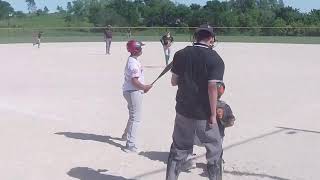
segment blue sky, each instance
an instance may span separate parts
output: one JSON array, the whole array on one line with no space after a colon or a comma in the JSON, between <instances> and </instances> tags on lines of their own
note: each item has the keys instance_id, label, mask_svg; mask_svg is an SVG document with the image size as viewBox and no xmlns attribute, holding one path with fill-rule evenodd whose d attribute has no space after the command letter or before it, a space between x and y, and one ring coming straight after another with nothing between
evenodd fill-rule
<instances>
[{"instance_id":1,"label":"blue sky","mask_svg":"<svg viewBox=\"0 0 320 180\"><path fill-rule=\"evenodd\" d=\"M307 12L311 10L312 9L320 9L320 0L284 0L285 4L299 9L303 12ZM38 8L42 8L46 6L51 10L55 10L58 4L59 5L65 7L68 1L73 1L71 0L35 0ZM27 11L27 7L25 1L26 0L4 0L10 3L15 9L16 10ZM175 2L188 4L195 3L204 5L207 0L172 0Z\"/></svg>"}]
</instances>

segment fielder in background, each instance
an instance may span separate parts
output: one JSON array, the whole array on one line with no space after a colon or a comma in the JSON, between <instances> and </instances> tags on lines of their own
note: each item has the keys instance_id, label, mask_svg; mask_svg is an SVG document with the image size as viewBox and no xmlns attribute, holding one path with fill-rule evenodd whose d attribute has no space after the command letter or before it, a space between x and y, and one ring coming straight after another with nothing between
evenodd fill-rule
<instances>
[{"instance_id":1,"label":"fielder in background","mask_svg":"<svg viewBox=\"0 0 320 180\"><path fill-rule=\"evenodd\" d=\"M124 132L121 139L126 140L126 146L123 150L126 152L138 153L137 142L137 133L141 118L142 102L143 94L148 92L152 87L152 85L145 85L144 80L144 76L143 67L141 63L137 58L142 55L142 47L144 44L138 41L134 40L127 41L127 49L131 54L128 59L125 68L124 73L125 77L123 87L123 94L128 104L129 118Z\"/></svg>"},{"instance_id":2,"label":"fielder in background","mask_svg":"<svg viewBox=\"0 0 320 180\"><path fill-rule=\"evenodd\" d=\"M171 32L167 32L160 40L161 43L163 47L165 56L166 65L170 64L169 63L169 61L171 53L171 46L174 40L170 33Z\"/></svg>"},{"instance_id":3,"label":"fielder in background","mask_svg":"<svg viewBox=\"0 0 320 180\"><path fill-rule=\"evenodd\" d=\"M108 25L104 32L104 38L106 45L106 54L109 55L110 55L110 50L112 39L112 34L111 25Z\"/></svg>"},{"instance_id":4,"label":"fielder in background","mask_svg":"<svg viewBox=\"0 0 320 180\"><path fill-rule=\"evenodd\" d=\"M178 87L176 98L176 115L173 136L172 134L173 141L168 159L166 176L166 180L177 180L188 155L192 152L196 133L200 141L205 147L207 151L206 155L209 180L216 180L219 173L219 162L222 152L222 145L217 118L217 102L218 98L217 87L217 82L222 82L223 80L225 66L223 61L216 51L212 50L212 46L215 40L215 34L212 27L208 25L202 25L196 29L195 35L196 43L181 50L175 53L173 61L171 84Z\"/></svg>"},{"instance_id":5,"label":"fielder in background","mask_svg":"<svg viewBox=\"0 0 320 180\"><path fill-rule=\"evenodd\" d=\"M34 41L33 46L38 45L38 48L40 48L41 40L41 38L43 34L44 33L40 31L37 33L33 33L33 35Z\"/></svg>"}]
</instances>

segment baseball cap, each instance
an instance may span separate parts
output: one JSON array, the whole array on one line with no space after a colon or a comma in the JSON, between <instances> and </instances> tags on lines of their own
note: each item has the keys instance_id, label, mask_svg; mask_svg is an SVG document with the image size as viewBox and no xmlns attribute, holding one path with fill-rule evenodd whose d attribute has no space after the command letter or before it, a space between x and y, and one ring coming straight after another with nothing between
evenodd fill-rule
<instances>
[{"instance_id":1,"label":"baseball cap","mask_svg":"<svg viewBox=\"0 0 320 180\"><path fill-rule=\"evenodd\" d=\"M199 33L201 31L206 31L210 33L213 38L215 35L213 27L207 24L202 24L204 25L200 25L196 30L195 33Z\"/></svg>"}]
</instances>

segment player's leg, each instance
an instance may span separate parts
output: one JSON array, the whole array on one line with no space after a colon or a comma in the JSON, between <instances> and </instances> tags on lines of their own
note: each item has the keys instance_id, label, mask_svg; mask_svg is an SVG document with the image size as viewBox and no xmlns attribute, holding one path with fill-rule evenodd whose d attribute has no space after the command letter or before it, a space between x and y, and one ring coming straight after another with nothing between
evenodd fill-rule
<instances>
[{"instance_id":1,"label":"player's leg","mask_svg":"<svg viewBox=\"0 0 320 180\"><path fill-rule=\"evenodd\" d=\"M176 115L174 130L173 135L173 142L170 149L170 152L167 165L166 180L177 180L180 173L183 169L184 164L186 161L188 154L192 151L193 145L193 141L195 129L195 120L187 118L179 114Z\"/></svg>"},{"instance_id":2,"label":"player's leg","mask_svg":"<svg viewBox=\"0 0 320 180\"><path fill-rule=\"evenodd\" d=\"M167 48L166 62L168 66L170 60L171 52L171 44L169 44Z\"/></svg>"},{"instance_id":3,"label":"player's leg","mask_svg":"<svg viewBox=\"0 0 320 180\"><path fill-rule=\"evenodd\" d=\"M108 45L109 47L108 39L106 39L105 41L106 45L105 43L106 50L106 54L108 54Z\"/></svg>"},{"instance_id":4,"label":"player's leg","mask_svg":"<svg viewBox=\"0 0 320 180\"><path fill-rule=\"evenodd\" d=\"M111 39L109 39L108 44L108 54L110 54L111 41Z\"/></svg>"},{"instance_id":5,"label":"player's leg","mask_svg":"<svg viewBox=\"0 0 320 180\"><path fill-rule=\"evenodd\" d=\"M165 60L167 66L169 62L168 48L166 45L163 45L164 52L165 56Z\"/></svg>"},{"instance_id":6,"label":"player's leg","mask_svg":"<svg viewBox=\"0 0 320 180\"><path fill-rule=\"evenodd\" d=\"M41 39L39 38L37 42L38 46L39 49L40 47Z\"/></svg>"},{"instance_id":7,"label":"player's leg","mask_svg":"<svg viewBox=\"0 0 320 180\"><path fill-rule=\"evenodd\" d=\"M142 100L142 93L139 91L131 91L129 92L124 92L124 95L127 102L128 102L129 118L127 126L127 141L125 151L128 152L137 152L137 146L136 148L137 140L137 131L141 120Z\"/></svg>"},{"instance_id":8,"label":"player's leg","mask_svg":"<svg viewBox=\"0 0 320 180\"><path fill-rule=\"evenodd\" d=\"M109 46L109 55L110 53L111 46L112 42L112 39L110 39Z\"/></svg>"},{"instance_id":9,"label":"player's leg","mask_svg":"<svg viewBox=\"0 0 320 180\"><path fill-rule=\"evenodd\" d=\"M122 135L121 140L126 141L127 141L128 138L127 137L128 129L130 124L129 121L131 119L128 119L125 130L124 131ZM129 111L129 109L130 107L128 103L127 107Z\"/></svg>"},{"instance_id":10,"label":"player's leg","mask_svg":"<svg viewBox=\"0 0 320 180\"><path fill-rule=\"evenodd\" d=\"M34 47L37 43L37 38L35 36L33 39L33 45Z\"/></svg>"},{"instance_id":11,"label":"player's leg","mask_svg":"<svg viewBox=\"0 0 320 180\"><path fill-rule=\"evenodd\" d=\"M202 121L197 121L197 128L196 133L198 136L201 143L203 143L207 151L206 156L207 162L208 162L207 166L209 178L211 180L218 180L218 179L220 172L220 166L219 166L221 158L222 150L222 143L218 125L212 126L214 127L209 127L207 120L200 120Z\"/></svg>"},{"instance_id":12,"label":"player's leg","mask_svg":"<svg viewBox=\"0 0 320 180\"><path fill-rule=\"evenodd\" d=\"M110 54L110 50L111 44L112 39L110 38L108 38L107 41L107 54Z\"/></svg>"}]
</instances>

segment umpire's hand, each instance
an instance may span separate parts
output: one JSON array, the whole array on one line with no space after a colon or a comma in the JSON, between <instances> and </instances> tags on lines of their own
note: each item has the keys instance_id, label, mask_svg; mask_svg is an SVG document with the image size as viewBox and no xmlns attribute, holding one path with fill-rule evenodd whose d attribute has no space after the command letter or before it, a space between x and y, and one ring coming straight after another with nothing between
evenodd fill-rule
<instances>
[{"instance_id":1,"label":"umpire's hand","mask_svg":"<svg viewBox=\"0 0 320 180\"><path fill-rule=\"evenodd\" d=\"M209 122L208 123L210 128L212 128L217 125L217 122L216 115L211 115L209 119Z\"/></svg>"}]
</instances>

